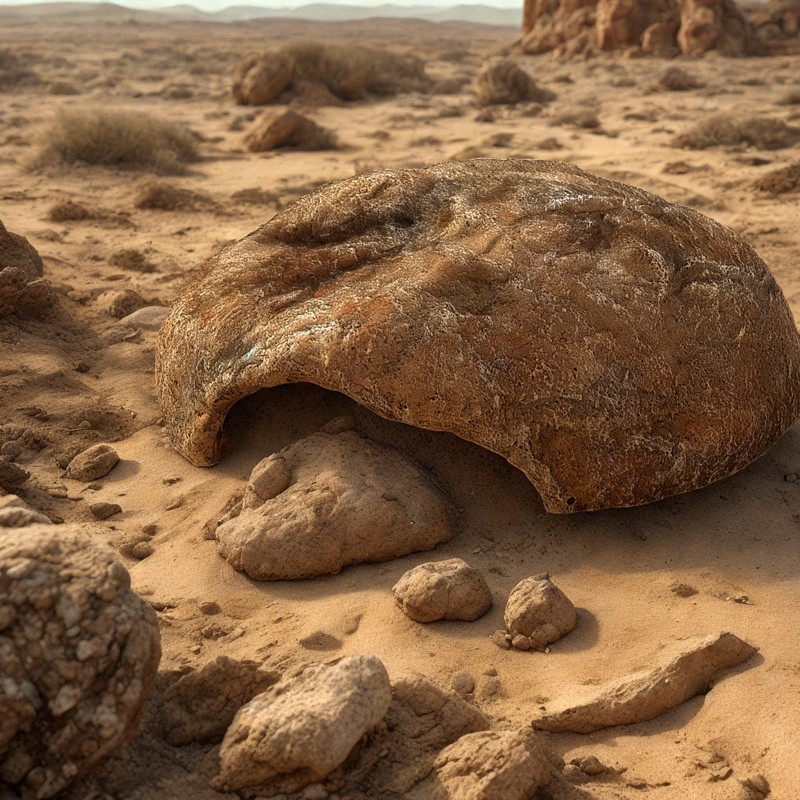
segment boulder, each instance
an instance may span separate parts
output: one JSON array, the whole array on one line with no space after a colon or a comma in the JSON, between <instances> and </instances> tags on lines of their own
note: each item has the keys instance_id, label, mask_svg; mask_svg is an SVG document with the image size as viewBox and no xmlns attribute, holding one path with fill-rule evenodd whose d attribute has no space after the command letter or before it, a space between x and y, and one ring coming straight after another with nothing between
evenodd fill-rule
<instances>
[{"instance_id":1,"label":"boulder","mask_svg":"<svg viewBox=\"0 0 800 800\"><path fill-rule=\"evenodd\" d=\"M431 549L454 534L455 509L427 472L397 450L373 442L350 430L337 433L318 432L261 461L253 470L240 508L234 510L216 529L219 551L233 566L257 580L297 579L336 573L350 564L386 561L411 552Z\"/></svg>"},{"instance_id":2,"label":"boulder","mask_svg":"<svg viewBox=\"0 0 800 800\"><path fill-rule=\"evenodd\" d=\"M308 151L334 149L336 145L336 136L332 131L323 127L304 115L290 109L276 115L269 115L259 119L251 131L246 134L244 140L248 149L253 152L259 152L282 148L289 148Z\"/></svg>"},{"instance_id":3,"label":"boulder","mask_svg":"<svg viewBox=\"0 0 800 800\"><path fill-rule=\"evenodd\" d=\"M476 100L479 106L506 104L511 105L521 102L547 103L555 99L556 95L547 89L540 88L534 78L511 58L500 58L485 62L478 73L475 90Z\"/></svg>"},{"instance_id":4,"label":"boulder","mask_svg":"<svg viewBox=\"0 0 800 800\"><path fill-rule=\"evenodd\" d=\"M66 477L72 479L88 483L99 479L107 475L119 461L119 456L114 448L107 444L97 444L90 447L73 457L66 468Z\"/></svg>"},{"instance_id":5,"label":"boulder","mask_svg":"<svg viewBox=\"0 0 800 800\"><path fill-rule=\"evenodd\" d=\"M298 677L284 679L280 684L255 697L238 711L223 740L219 756L220 772L211 784L219 791L231 791L268 784L272 792L296 791L311 783L321 781L342 764L363 735L379 724L389 708L391 697L389 678L382 663L375 656L364 655L344 658L332 666L319 665L308 667Z\"/></svg>"},{"instance_id":6,"label":"boulder","mask_svg":"<svg viewBox=\"0 0 800 800\"><path fill-rule=\"evenodd\" d=\"M521 580L511 592L505 610L504 619L513 646L520 650L543 649L549 644L559 639L575 627L577 620L576 610L571 602L561 590L551 582L547 572Z\"/></svg>"},{"instance_id":7,"label":"boulder","mask_svg":"<svg viewBox=\"0 0 800 800\"><path fill-rule=\"evenodd\" d=\"M491 592L481 573L458 557L444 561L424 563L406 572L392 588L395 600L404 613L415 621L425 623L442 619L473 621L487 613L493 604Z\"/></svg>"},{"instance_id":8,"label":"boulder","mask_svg":"<svg viewBox=\"0 0 800 800\"><path fill-rule=\"evenodd\" d=\"M728 631L717 634L690 638L673 644L655 659L655 665L633 674L596 686L585 687L549 704L533 721L533 726L538 729L553 732L590 733L601 728L638 723L649 720L708 690L712 676L720 670L745 663L757 652L755 648Z\"/></svg>"},{"instance_id":9,"label":"boulder","mask_svg":"<svg viewBox=\"0 0 800 800\"><path fill-rule=\"evenodd\" d=\"M559 513L644 504L710 484L743 469L779 439L800 413L800 340L788 305L765 264L742 238L709 218L634 187L596 177L562 162L481 159L358 175L307 194L249 236L214 255L178 297L158 336L156 378L165 424L175 448L197 466L220 460L224 417L238 399L264 388L303 380L343 393L384 418L455 434L504 456L531 480L549 511Z\"/></svg>"},{"instance_id":10,"label":"boulder","mask_svg":"<svg viewBox=\"0 0 800 800\"><path fill-rule=\"evenodd\" d=\"M466 734L443 750L434 762L436 777L444 791L436 792L433 797L451 800L530 800L540 788L550 782L552 768L533 730L528 727L514 731L483 731Z\"/></svg>"},{"instance_id":11,"label":"boulder","mask_svg":"<svg viewBox=\"0 0 800 800\"><path fill-rule=\"evenodd\" d=\"M294 70L294 58L288 53L279 51L266 54L251 54L235 67L232 91L235 102L241 105L262 105L273 102L284 92L291 82Z\"/></svg>"},{"instance_id":12,"label":"boulder","mask_svg":"<svg viewBox=\"0 0 800 800\"><path fill-rule=\"evenodd\" d=\"M714 49L729 57L761 53L761 46L750 23L741 13L733 0L526 0L523 18L523 38L517 49L532 54L552 51L560 57L586 56L613 50L637 51L659 57L670 57L680 54L697 56Z\"/></svg>"},{"instance_id":13,"label":"boulder","mask_svg":"<svg viewBox=\"0 0 800 800\"><path fill-rule=\"evenodd\" d=\"M99 546L76 526L31 525L25 528L0 528L0 750L0 780L37 799L53 797L108 755L120 748L135 732L141 707L157 669L160 656L158 623L153 609L130 591L130 577L109 546Z\"/></svg>"}]
</instances>

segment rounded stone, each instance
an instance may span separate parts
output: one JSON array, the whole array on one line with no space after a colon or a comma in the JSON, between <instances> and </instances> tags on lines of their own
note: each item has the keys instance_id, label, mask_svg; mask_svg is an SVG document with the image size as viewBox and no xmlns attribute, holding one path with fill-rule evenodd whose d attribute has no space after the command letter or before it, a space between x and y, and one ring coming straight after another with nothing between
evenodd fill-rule
<instances>
[{"instance_id":1,"label":"rounded stone","mask_svg":"<svg viewBox=\"0 0 800 800\"><path fill-rule=\"evenodd\" d=\"M575 627L577 620L575 607L567 597L549 578L547 572L543 574L529 577L517 584L511 592L506 606L504 618L509 633L512 637L511 645L522 650L543 649L550 643L556 641Z\"/></svg>"}]
</instances>

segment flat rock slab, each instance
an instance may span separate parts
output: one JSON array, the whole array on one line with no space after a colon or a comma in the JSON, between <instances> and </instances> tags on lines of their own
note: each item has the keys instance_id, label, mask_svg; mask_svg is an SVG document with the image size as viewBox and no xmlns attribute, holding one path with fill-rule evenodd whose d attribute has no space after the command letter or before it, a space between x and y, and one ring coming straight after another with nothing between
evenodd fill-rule
<instances>
[{"instance_id":1,"label":"flat rock slab","mask_svg":"<svg viewBox=\"0 0 800 800\"><path fill-rule=\"evenodd\" d=\"M578 699L572 696L550 705L548 710L533 720L534 728L556 733L561 732L590 733L601 728L638 723L649 720L708 690L711 677L720 670L744 663L758 651L728 631L717 634L684 640L659 656L656 666L587 690L584 696Z\"/></svg>"},{"instance_id":2,"label":"flat rock slab","mask_svg":"<svg viewBox=\"0 0 800 800\"><path fill-rule=\"evenodd\" d=\"M786 301L764 263L743 239L707 217L633 187L593 176L565 163L543 161L478 159L417 169L375 172L334 183L302 198L246 238L219 251L181 293L159 334L156 383L172 444L195 465L213 465L220 457L224 417L236 400L265 387L303 380L345 394L382 417L430 429L448 431L504 456L530 478L548 510L559 513L648 503L710 484L745 467L779 439L800 412L800 341Z\"/></svg>"},{"instance_id":3,"label":"flat rock slab","mask_svg":"<svg viewBox=\"0 0 800 800\"><path fill-rule=\"evenodd\" d=\"M398 451L369 440L352 431L336 433L318 432L263 460L253 469L239 512L216 527L219 553L235 567L257 580L297 579L336 573L349 564L386 561L418 550L429 550L453 536L456 509L428 472Z\"/></svg>"}]
</instances>

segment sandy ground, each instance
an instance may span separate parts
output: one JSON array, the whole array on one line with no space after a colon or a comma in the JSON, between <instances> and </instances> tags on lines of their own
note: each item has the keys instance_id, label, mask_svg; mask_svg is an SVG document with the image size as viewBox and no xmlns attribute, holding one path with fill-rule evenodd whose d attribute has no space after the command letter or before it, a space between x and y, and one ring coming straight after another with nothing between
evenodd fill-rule
<instances>
[{"instance_id":1,"label":"sandy ground","mask_svg":"<svg viewBox=\"0 0 800 800\"><path fill-rule=\"evenodd\" d=\"M263 659L274 667L367 652L382 658L393 677L415 670L448 687L453 671L467 669L476 681L475 702L501 726L526 724L535 708L571 691L648 665L664 645L691 635L730 630L761 649L755 660L726 674L711 691L650 722L588 735L552 735L549 741L566 759L591 753L622 773L584 786L596 798L736 800L749 797L739 782L763 773L778 800L800 797L800 598L800 484L784 481L800 464L800 425L744 472L710 488L643 508L561 517L547 515L530 483L502 459L449 435L424 432L381 420L345 398L311 386L282 387L244 399L229 416L227 456L213 469L193 468L167 445L153 386L155 332L144 330L123 341L98 295L109 289L133 288L152 304L170 304L195 267L223 244L246 235L278 210L278 203L249 204L231 197L242 189L262 188L285 203L314 186L364 169L429 165L474 147L476 156L558 158L696 208L746 236L770 266L797 318L800 308L800 195L760 195L751 184L767 170L800 160L800 146L771 152L740 148L682 151L669 146L673 136L708 114L725 111L797 121L800 109L775 103L790 88L800 89L800 57L730 61L712 56L681 65L707 85L691 92L650 92L648 87L669 64L651 59L558 63L546 57L525 59L530 71L559 98L537 115L523 107L496 110L494 122L478 121L469 83L484 58L513 42L515 31L499 28L388 22L322 26L260 23L238 26L132 23L122 16L22 19L0 10L0 44L24 55L46 83L0 94L0 216L9 230L25 235L44 258L45 274L62 293L62 312L55 323L28 322L0 329L0 407L5 435L29 428L43 448L27 450L20 463L33 474L22 495L54 518L85 523L99 537L121 548L136 590L160 609L164 669L197 667L221 654ZM354 414L359 431L407 450L432 470L463 511L459 534L445 546L384 564L357 566L320 580L258 584L231 569L201 533L257 461L344 412ZM432 75L464 81L460 93L401 97L312 110L312 117L336 131L343 146L334 152L250 154L242 147L243 129L261 110L236 107L229 94L231 68L242 55L287 39L312 36L382 45L423 56ZM28 169L37 131L58 109L91 105L149 110L185 123L202 136L202 160L185 175L156 179L206 194L215 206L174 212L136 210L133 201L153 175L92 167ZM397 611L390 588L404 571L425 560L460 556L485 572L496 601L492 612L475 623L416 624ZM509 591L521 578L547 570L579 609L579 626L546 654L506 651L491 643ZM100 795L140 800L214 796L201 769L204 752L149 754L145 738L116 760L117 783L99 784ZM96 489L65 479L57 462L95 440L113 442L123 460ZM101 220L50 222L47 211L65 199L105 212ZM562 113L579 107L595 107L602 126L590 132L555 122ZM145 274L111 264L115 252L137 248L155 268ZM104 522L93 521L87 505L102 500L121 504L122 513ZM125 555L153 523L153 554L140 562ZM339 640L333 651L305 649L299 641L320 630ZM222 613L207 617L198 606L213 600ZM76 94L50 93L55 82L70 84ZM192 96L169 99L178 84ZM91 782L73 796L89 796Z\"/></svg>"}]
</instances>

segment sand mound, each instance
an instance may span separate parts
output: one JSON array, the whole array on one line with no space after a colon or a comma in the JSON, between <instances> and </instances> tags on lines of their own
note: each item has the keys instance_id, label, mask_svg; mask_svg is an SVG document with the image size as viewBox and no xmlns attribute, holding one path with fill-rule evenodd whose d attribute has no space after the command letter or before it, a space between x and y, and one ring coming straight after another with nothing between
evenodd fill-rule
<instances>
[{"instance_id":1,"label":"sand mound","mask_svg":"<svg viewBox=\"0 0 800 800\"><path fill-rule=\"evenodd\" d=\"M379 50L359 45L341 45L309 41L289 44L274 52L250 55L235 68L232 92L236 102L242 105L260 105L272 102L283 96L298 96L308 103L327 104L328 99L350 101L364 99L371 95L385 96L428 88L428 82L423 61L413 56L400 55L387 50Z\"/></svg>"},{"instance_id":2,"label":"sand mound","mask_svg":"<svg viewBox=\"0 0 800 800\"><path fill-rule=\"evenodd\" d=\"M175 447L195 464L213 464L220 458L221 428L228 409L243 395L288 381L308 381L342 392L388 419L451 432L501 454L525 472L551 512L565 512L645 503L717 481L750 463L780 437L800 411L800 342L786 302L763 262L744 241L710 219L635 188L597 178L560 162L486 160L356 176L306 196L248 237L212 258L173 306L158 342L157 381L165 420ZM632 292L629 281L648 286L647 292Z\"/></svg>"},{"instance_id":3,"label":"sand mound","mask_svg":"<svg viewBox=\"0 0 800 800\"><path fill-rule=\"evenodd\" d=\"M534 54L552 51L559 57L585 56L611 50L624 50L662 57L670 57L680 54L697 56L711 50L717 50L724 55L739 56L760 52L759 43L752 28L732 0L588 0L584 3L567 0L526 0L523 18L523 38L519 46L522 52Z\"/></svg>"}]
</instances>

